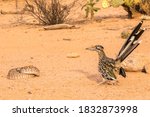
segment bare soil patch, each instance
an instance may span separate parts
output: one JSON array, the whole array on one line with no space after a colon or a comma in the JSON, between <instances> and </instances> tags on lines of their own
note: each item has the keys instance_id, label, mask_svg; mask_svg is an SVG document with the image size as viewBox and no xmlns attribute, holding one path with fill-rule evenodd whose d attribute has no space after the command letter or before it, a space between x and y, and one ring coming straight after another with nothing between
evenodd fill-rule
<instances>
[{"instance_id":1,"label":"bare soil patch","mask_svg":"<svg viewBox=\"0 0 150 117\"><path fill-rule=\"evenodd\" d=\"M0 14L0 65L0 99L65 99L69 99L73 100L78 99L94 99L98 100L115 99L121 100L122 99L150 99L150 74L146 74L139 72L127 72L127 78L123 78L118 75L119 84L118 86L104 85L98 85L97 79L101 79L97 69L98 63L98 57L97 53L86 51L85 48L96 44L100 44L104 46L106 53L109 57L115 58L121 46L125 40L121 38L121 32L125 29L133 27L140 21L139 17L132 19L126 19L126 12L121 8L117 8L115 9L111 8L102 10L98 13L96 17L97 21L91 21L83 20L84 12L79 9L74 12L73 20L72 21L74 25L80 26L80 28L76 29L48 30L48 31L43 30L43 27L38 25L30 25L37 23L34 19L27 14L23 15L10 14L4 15ZM36 78L23 79L15 80L10 80L6 78L8 72L11 68L23 66L27 66L29 65L33 65L39 68L41 72L41 76ZM148 28L145 32L141 38L143 40L141 44L132 54L136 55L140 53L150 59L150 53L149 48L150 42L149 37L150 29L150 21L144 21L144 27ZM8 10L14 9L13 2L4 1L0 1L0 8L10 11ZM79 54L79 57L72 58L68 58L67 55L71 53L75 53Z\"/></svg>"}]
</instances>

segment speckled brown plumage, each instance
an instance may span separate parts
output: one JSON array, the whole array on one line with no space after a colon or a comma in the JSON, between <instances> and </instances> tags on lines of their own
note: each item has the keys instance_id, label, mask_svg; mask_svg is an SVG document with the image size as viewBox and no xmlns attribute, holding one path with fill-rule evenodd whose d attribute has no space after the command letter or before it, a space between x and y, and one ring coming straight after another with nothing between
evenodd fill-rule
<instances>
[{"instance_id":1,"label":"speckled brown plumage","mask_svg":"<svg viewBox=\"0 0 150 117\"><path fill-rule=\"evenodd\" d=\"M104 47L101 45L97 45L87 48L87 50L95 51L97 52L99 56L99 60L98 69L101 75L105 81L116 81L114 80L118 81L116 80L116 76L114 72L114 71L118 71L118 73L124 77L126 77L126 74L124 70L119 64L123 61L124 61L126 57L128 57L133 50L140 44L141 40L139 40L139 38L143 33L145 29L141 29L141 27L143 23L143 21L140 21L140 22L135 28L129 37L124 44L119 52L119 54L118 54L116 59L113 59L106 56L104 51Z\"/></svg>"}]
</instances>

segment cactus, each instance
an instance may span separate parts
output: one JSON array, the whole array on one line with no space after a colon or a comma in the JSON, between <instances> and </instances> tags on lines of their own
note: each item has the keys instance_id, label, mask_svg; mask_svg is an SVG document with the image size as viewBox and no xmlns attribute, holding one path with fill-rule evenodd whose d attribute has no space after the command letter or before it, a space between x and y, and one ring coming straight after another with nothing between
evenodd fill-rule
<instances>
[{"instance_id":1,"label":"cactus","mask_svg":"<svg viewBox=\"0 0 150 117\"><path fill-rule=\"evenodd\" d=\"M103 8L107 8L110 7L110 1L106 0L102 0L102 6Z\"/></svg>"},{"instance_id":2,"label":"cactus","mask_svg":"<svg viewBox=\"0 0 150 117\"><path fill-rule=\"evenodd\" d=\"M96 11L97 13L97 11L101 9L96 7L95 8L96 3L100 0L88 0L86 4L82 6L81 10L82 9L85 8L86 15L86 19L89 15L90 14L91 14L91 18L92 20Z\"/></svg>"},{"instance_id":3,"label":"cactus","mask_svg":"<svg viewBox=\"0 0 150 117\"><path fill-rule=\"evenodd\" d=\"M111 2L111 6L116 7L117 7L123 4L124 2L124 0L112 0Z\"/></svg>"},{"instance_id":4,"label":"cactus","mask_svg":"<svg viewBox=\"0 0 150 117\"><path fill-rule=\"evenodd\" d=\"M137 4L141 2L141 0L102 0L102 5L105 9L105 4L110 4L106 6L110 7L108 6L116 7L121 6L119 5L125 4L130 7L131 6L135 4Z\"/></svg>"},{"instance_id":5,"label":"cactus","mask_svg":"<svg viewBox=\"0 0 150 117\"><path fill-rule=\"evenodd\" d=\"M107 8L111 6L113 7L117 7L123 4L124 2L124 0L102 0L102 6L103 8Z\"/></svg>"},{"instance_id":6,"label":"cactus","mask_svg":"<svg viewBox=\"0 0 150 117\"><path fill-rule=\"evenodd\" d=\"M107 8L111 6L114 7L123 6L124 8L128 13L128 18L132 18L132 12L135 11L136 11L143 14L150 15L150 0L102 0L102 4L103 8Z\"/></svg>"},{"instance_id":7,"label":"cactus","mask_svg":"<svg viewBox=\"0 0 150 117\"><path fill-rule=\"evenodd\" d=\"M141 13L141 14L150 15L150 0L123 0L125 1L125 5L127 5L130 9L131 12L135 11ZM128 13L129 15L129 12Z\"/></svg>"}]
</instances>

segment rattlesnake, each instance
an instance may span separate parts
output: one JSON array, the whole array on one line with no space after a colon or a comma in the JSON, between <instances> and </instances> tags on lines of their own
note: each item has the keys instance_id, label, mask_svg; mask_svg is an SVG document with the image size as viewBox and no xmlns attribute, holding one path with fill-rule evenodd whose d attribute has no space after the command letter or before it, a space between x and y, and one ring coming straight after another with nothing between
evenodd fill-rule
<instances>
[{"instance_id":1,"label":"rattlesnake","mask_svg":"<svg viewBox=\"0 0 150 117\"><path fill-rule=\"evenodd\" d=\"M15 68L9 70L7 77L9 79L19 79L24 78L35 77L39 77L40 75L40 71L37 67L30 65L31 66L27 66Z\"/></svg>"}]
</instances>

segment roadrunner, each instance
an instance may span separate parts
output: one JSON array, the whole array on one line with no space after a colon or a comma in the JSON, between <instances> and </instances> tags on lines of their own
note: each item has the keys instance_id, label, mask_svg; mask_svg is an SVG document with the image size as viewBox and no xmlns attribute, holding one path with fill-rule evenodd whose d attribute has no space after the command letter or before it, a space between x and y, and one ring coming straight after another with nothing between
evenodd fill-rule
<instances>
[{"instance_id":1,"label":"roadrunner","mask_svg":"<svg viewBox=\"0 0 150 117\"><path fill-rule=\"evenodd\" d=\"M126 75L125 71L121 66L120 68L120 63L126 59L126 57L128 57L133 50L138 47L138 46L141 42L141 40L139 40L139 38L143 33L146 30L141 28L141 27L143 23L143 21L140 21L139 23L134 29L128 38L123 45L118 54L116 58L117 59L114 59L107 57L104 51L104 47L100 45L96 45L85 49L93 51L96 51L97 52L99 56L99 60L98 69L100 73L103 78L103 81L100 83L104 83L106 82L108 83L113 82L113 85L116 81L118 82L116 78L116 75L113 73L116 71L121 75L124 77L126 77Z\"/></svg>"}]
</instances>

